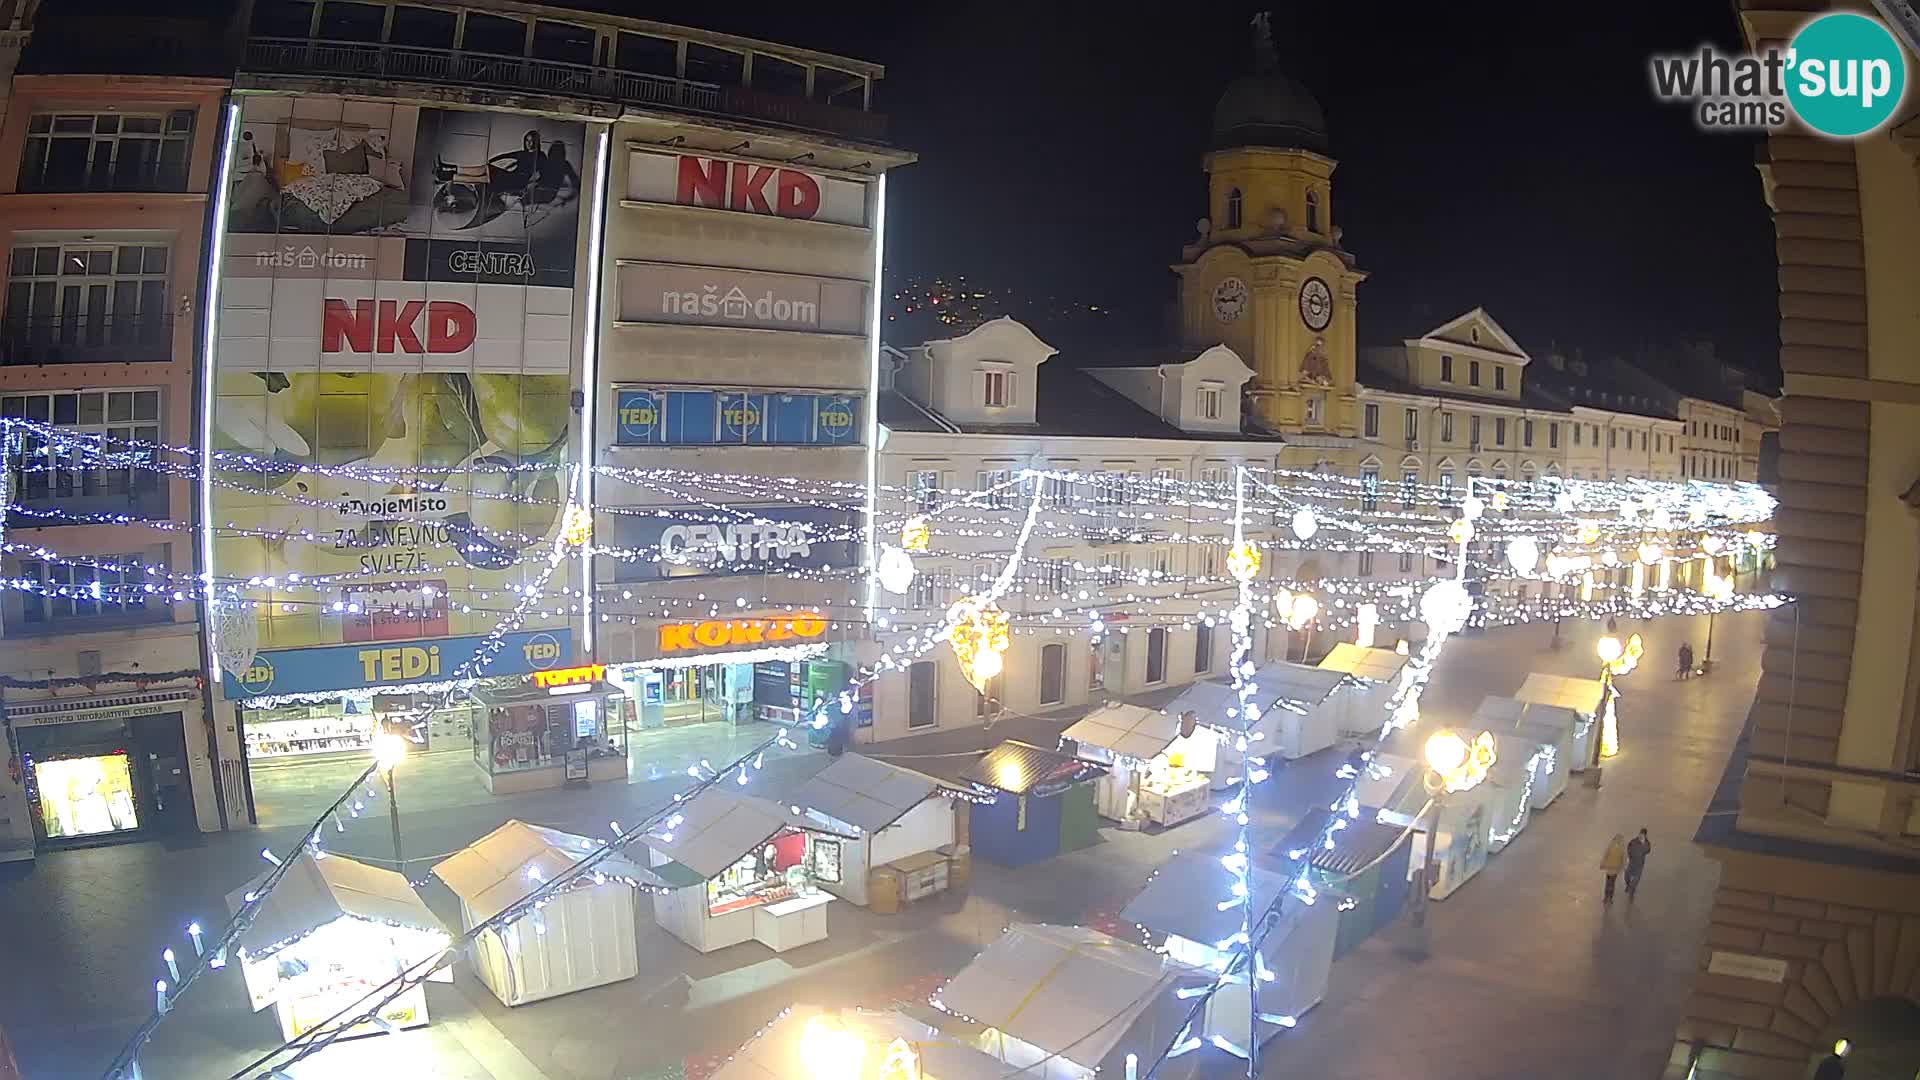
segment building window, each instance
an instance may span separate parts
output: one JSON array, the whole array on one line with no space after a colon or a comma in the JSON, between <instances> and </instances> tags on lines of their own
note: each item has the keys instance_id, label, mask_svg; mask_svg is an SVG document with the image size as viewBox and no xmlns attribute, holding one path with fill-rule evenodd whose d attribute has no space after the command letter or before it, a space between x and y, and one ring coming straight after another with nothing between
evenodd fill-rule
<instances>
[{"instance_id":1,"label":"building window","mask_svg":"<svg viewBox=\"0 0 1920 1080\"><path fill-rule=\"evenodd\" d=\"M1617 438L1618 430L1610 427L1608 435L1608 448L1613 449L1617 448Z\"/></svg>"},{"instance_id":2,"label":"building window","mask_svg":"<svg viewBox=\"0 0 1920 1080\"><path fill-rule=\"evenodd\" d=\"M1495 385L1495 389L1503 391L1506 387L1506 370L1504 366L1497 364L1493 366Z\"/></svg>"},{"instance_id":3,"label":"building window","mask_svg":"<svg viewBox=\"0 0 1920 1080\"><path fill-rule=\"evenodd\" d=\"M1357 576L1364 577L1371 577L1374 572L1374 551L1360 551L1358 555L1358 565Z\"/></svg>"},{"instance_id":4,"label":"building window","mask_svg":"<svg viewBox=\"0 0 1920 1080\"><path fill-rule=\"evenodd\" d=\"M1326 394L1319 392L1306 394L1305 401L1305 426L1317 428L1325 425L1325 414Z\"/></svg>"},{"instance_id":5,"label":"building window","mask_svg":"<svg viewBox=\"0 0 1920 1080\"><path fill-rule=\"evenodd\" d=\"M1412 552L1401 552L1399 555L1399 572L1403 574L1411 573L1413 570L1413 563L1414 557Z\"/></svg>"},{"instance_id":6,"label":"building window","mask_svg":"<svg viewBox=\"0 0 1920 1080\"><path fill-rule=\"evenodd\" d=\"M1589 433L1591 440L1591 445L1596 448L1599 448L1598 425L1589 425Z\"/></svg>"},{"instance_id":7,"label":"building window","mask_svg":"<svg viewBox=\"0 0 1920 1080\"><path fill-rule=\"evenodd\" d=\"M1165 628L1152 628L1147 635L1146 675L1145 682L1150 685L1162 683L1166 680L1166 664L1167 632Z\"/></svg>"},{"instance_id":8,"label":"building window","mask_svg":"<svg viewBox=\"0 0 1920 1080\"><path fill-rule=\"evenodd\" d=\"M90 556L68 563L21 560L18 577L38 588L18 590L21 624L48 630L75 624L88 625L148 621L171 615L168 605L144 590L153 580L146 570L150 554ZM167 561L163 547L156 561L163 564Z\"/></svg>"},{"instance_id":9,"label":"building window","mask_svg":"<svg viewBox=\"0 0 1920 1080\"><path fill-rule=\"evenodd\" d=\"M1361 475L1363 489L1362 510L1370 513L1378 508L1379 470L1378 466L1364 466Z\"/></svg>"},{"instance_id":10,"label":"building window","mask_svg":"<svg viewBox=\"0 0 1920 1080\"><path fill-rule=\"evenodd\" d=\"M195 113L189 108L158 114L36 114L30 118L28 135L23 150L18 190L24 193L97 191L110 192L185 191L188 174L188 163Z\"/></svg>"},{"instance_id":11,"label":"building window","mask_svg":"<svg viewBox=\"0 0 1920 1080\"><path fill-rule=\"evenodd\" d=\"M1443 444L1452 444L1455 438L1454 419L1454 413L1441 413L1441 434L1440 439Z\"/></svg>"},{"instance_id":12,"label":"building window","mask_svg":"<svg viewBox=\"0 0 1920 1080\"><path fill-rule=\"evenodd\" d=\"M1005 469L978 470L976 490L985 496L978 503L990 509L1008 509L1012 504L1012 488L1009 470Z\"/></svg>"},{"instance_id":13,"label":"building window","mask_svg":"<svg viewBox=\"0 0 1920 1080\"><path fill-rule=\"evenodd\" d=\"M1152 550L1153 570L1156 576L1164 578L1170 576L1173 571L1173 560L1171 547L1166 545L1155 545Z\"/></svg>"},{"instance_id":14,"label":"building window","mask_svg":"<svg viewBox=\"0 0 1920 1080\"><path fill-rule=\"evenodd\" d=\"M1482 416L1474 415L1469 418L1469 442L1472 447L1477 448L1481 445L1482 437Z\"/></svg>"},{"instance_id":15,"label":"building window","mask_svg":"<svg viewBox=\"0 0 1920 1080\"><path fill-rule=\"evenodd\" d=\"M1549 439L1548 444L1550 449L1558 449L1560 444L1558 423L1549 423L1548 430Z\"/></svg>"},{"instance_id":16,"label":"building window","mask_svg":"<svg viewBox=\"0 0 1920 1080\"><path fill-rule=\"evenodd\" d=\"M1237 229L1242 226L1243 218L1243 196L1238 187L1230 190L1227 198L1225 220L1227 229Z\"/></svg>"},{"instance_id":17,"label":"building window","mask_svg":"<svg viewBox=\"0 0 1920 1080\"><path fill-rule=\"evenodd\" d=\"M1195 628L1195 642L1194 673L1199 674L1209 673L1212 669L1214 649L1214 627L1202 622Z\"/></svg>"},{"instance_id":18,"label":"building window","mask_svg":"<svg viewBox=\"0 0 1920 1080\"><path fill-rule=\"evenodd\" d=\"M1443 499L1449 494L1454 482L1454 474L1450 471L1441 471L1438 476L1439 488Z\"/></svg>"},{"instance_id":19,"label":"building window","mask_svg":"<svg viewBox=\"0 0 1920 1080\"><path fill-rule=\"evenodd\" d=\"M1221 556L1221 547L1213 543L1199 543L1197 547L1197 557L1196 576L1203 579L1214 578L1220 576Z\"/></svg>"},{"instance_id":20,"label":"building window","mask_svg":"<svg viewBox=\"0 0 1920 1080\"><path fill-rule=\"evenodd\" d=\"M1534 422L1530 419L1522 420L1522 434L1523 446L1530 448L1534 445Z\"/></svg>"},{"instance_id":21,"label":"building window","mask_svg":"<svg viewBox=\"0 0 1920 1080\"><path fill-rule=\"evenodd\" d=\"M1065 660L1066 649L1064 644L1055 643L1043 646L1041 650L1041 662L1039 700L1041 705L1058 705L1064 700Z\"/></svg>"},{"instance_id":22,"label":"building window","mask_svg":"<svg viewBox=\"0 0 1920 1080\"><path fill-rule=\"evenodd\" d=\"M987 370L982 372L982 402L984 407L993 408L1005 408L1011 406L1012 396L1013 372L1003 370Z\"/></svg>"},{"instance_id":23,"label":"building window","mask_svg":"<svg viewBox=\"0 0 1920 1080\"><path fill-rule=\"evenodd\" d=\"M1363 411L1364 436L1370 438L1379 438L1380 407L1376 404L1369 403L1364 406Z\"/></svg>"},{"instance_id":24,"label":"building window","mask_svg":"<svg viewBox=\"0 0 1920 1080\"><path fill-rule=\"evenodd\" d=\"M5 316L5 361L13 365L73 362L159 362L171 359L171 313L168 303L169 248L164 245L70 245L17 246L11 253Z\"/></svg>"},{"instance_id":25,"label":"building window","mask_svg":"<svg viewBox=\"0 0 1920 1080\"><path fill-rule=\"evenodd\" d=\"M1481 385L1480 361L1476 360L1469 360L1469 385L1476 387Z\"/></svg>"},{"instance_id":26,"label":"building window","mask_svg":"<svg viewBox=\"0 0 1920 1080\"><path fill-rule=\"evenodd\" d=\"M1454 382L1454 356L1443 354L1440 359L1440 378L1442 382L1449 383Z\"/></svg>"},{"instance_id":27,"label":"building window","mask_svg":"<svg viewBox=\"0 0 1920 1080\"><path fill-rule=\"evenodd\" d=\"M938 507L941 475L938 470L914 470L909 475L909 485L913 491L916 504L921 513L931 513Z\"/></svg>"},{"instance_id":28,"label":"building window","mask_svg":"<svg viewBox=\"0 0 1920 1080\"><path fill-rule=\"evenodd\" d=\"M1405 436L1409 446L1416 446L1419 432L1418 411L1413 408L1404 409L1405 417Z\"/></svg>"},{"instance_id":29,"label":"building window","mask_svg":"<svg viewBox=\"0 0 1920 1080\"><path fill-rule=\"evenodd\" d=\"M1116 471L1104 471L1095 475L1096 502L1101 506L1114 507L1125 505L1127 498L1127 474Z\"/></svg>"},{"instance_id":30,"label":"building window","mask_svg":"<svg viewBox=\"0 0 1920 1080\"><path fill-rule=\"evenodd\" d=\"M1088 692L1103 690L1105 686L1104 651L1113 646L1102 640L1095 640L1090 645L1087 652L1088 662Z\"/></svg>"},{"instance_id":31,"label":"building window","mask_svg":"<svg viewBox=\"0 0 1920 1080\"><path fill-rule=\"evenodd\" d=\"M937 664L932 661L919 661L909 665L908 673L909 693L908 728L925 728L937 725L937 685L938 671Z\"/></svg>"},{"instance_id":32,"label":"building window","mask_svg":"<svg viewBox=\"0 0 1920 1080\"><path fill-rule=\"evenodd\" d=\"M57 504L76 512L130 513L141 518L166 514L166 487L160 472L133 464L122 467L102 467L100 455L69 450L48 456L42 449L45 440L34 430L25 430L20 434L20 458L11 463L14 497L26 506ZM0 398L0 415L47 425L77 434L93 435L123 443L129 440L155 444L161 438L159 390L115 390L12 394ZM124 458L149 459L149 453L122 445L109 448Z\"/></svg>"},{"instance_id":33,"label":"building window","mask_svg":"<svg viewBox=\"0 0 1920 1080\"><path fill-rule=\"evenodd\" d=\"M1411 509L1416 498L1418 483L1418 472L1407 468L1403 473L1401 493L1401 509Z\"/></svg>"},{"instance_id":34,"label":"building window","mask_svg":"<svg viewBox=\"0 0 1920 1080\"><path fill-rule=\"evenodd\" d=\"M1577 424L1571 425L1572 437L1572 445L1578 447L1582 445L1582 437L1584 426Z\"/></svg>"},{"instance_id":35,"label":"building window","mask_svg":"<svg viewBox=\"0 0 1920 1080\"><path fill-rule=\"evenodd\" d=\"M1495 444L1498 446L1506 446L1507 421L1504 417L1495 418Z\"/></svg>"},{"instance_id":36,"label":"building window","mask_svg":"<svg viewBox=\"0 0 1920 1080\"><path fill-rule=\"evenodd\" d=\"M1215 421L1222 418L1222 387L1215 385L1203 385L1198 389L1197 400L1199 417L1204 420Z\"/></svg>"},{"instance_id":37,"label":"building window","mask_svg":"<svg viewBox=\"0 0 1920 1080\"><path fill-rule=\"evenodd\" d=\"M1306 228L1309 233L1321 233L1320 218L1320 199L1317 191L1309 190L1306 194Z\"/></svg>"}]
</instances>

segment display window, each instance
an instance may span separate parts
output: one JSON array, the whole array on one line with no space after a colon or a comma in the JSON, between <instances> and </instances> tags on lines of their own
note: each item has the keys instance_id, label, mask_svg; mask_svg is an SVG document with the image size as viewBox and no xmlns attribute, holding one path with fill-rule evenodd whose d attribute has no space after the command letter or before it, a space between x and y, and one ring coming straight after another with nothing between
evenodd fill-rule
<instances>
[{"instance_id":1,"label":"display window","mask_svg":"<svg viewBox=\"0 0 1920 1080\"><path fill-rule=\"evenodd\" d=\"M840 843L805 832L788 831L766 842L759 850L746 855L707 882L709 916L713 916L779 902L814 892L814 881L839 882L841 863ZM830 871L833 877L824 877L821 871Z\"/></svg>"},{"instance_id":2,"label":"display window","mask_svg":"<svg viewBox=\"0 0 1920 1080\"><path fill-rule=\"evenodd\" d=\"M495 775L564 764L568 751L583 750L589 758L624 756L626 751L625 697L620 693L586 693L526 702L495 703L487 708L484 723L475 727L473 748L477 765Z\"/></svg>"},{"instance_id":3,"label":"display window","mask_svg":"<svg viewBox=\"0 0 1920 1080\"><path fill-rule=\"evenodd\" d=\"M141 826L135 801L132 769L125 751L100 756L58 758L30 762L43 830L48 839L103 835L134 830Z\"/></svg>"},{"instance_id":4,"label":"display window","mask_svg":"<svg viewBox=\"0 0 1920 1080\"><path fill-rule=\"evenodd\" d=\"M441 705L429 695L381 695L372 699L344 698L339 701L246 711L246 742L247 755L252 760L370 752L373 735L382 730L418 731L416 736L426 741L416 751L465 748L477 709L467 705Z\"/></svg>"}]
</instances>

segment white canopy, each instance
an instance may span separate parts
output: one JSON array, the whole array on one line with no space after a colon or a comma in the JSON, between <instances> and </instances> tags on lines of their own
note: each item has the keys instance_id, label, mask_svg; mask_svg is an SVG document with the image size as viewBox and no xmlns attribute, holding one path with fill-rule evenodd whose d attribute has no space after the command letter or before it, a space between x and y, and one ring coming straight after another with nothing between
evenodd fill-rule
<instances>
[{"instance_id":1,"label":"white canopy","mask_svg":"<svg viewBox=\"0 0 1920 1080\"><path fill-rule=\"evenodd\" d=\"M1585 717L1592 717L1598 713L1605 693L1604 683L1596 679L1578 678L1530 672L1520 690L1512 696L1520 701L1569 708Z\"/></svg>"},{"instance_id":2,"label":"white canopy","mask_svg":"<svg viewBox=\"0 0 1920 1080\"><path fill-rule=\"evenodd\" d=\"M1203 985L1213 982L1210 973L1178 963L1157 952L1087 928L1023 923L1015 924L955 976L940 994L939 1006L990 1027L1050 1055L1056 1055L1088 1069L1097 1069L1135 1027L1142 1014L1171 996L1176 984ZM1155 1047L1171 1041L1177 1031L1152 1032Z\"/></svg>"},{"instance_id":3,"label":"white canopy","mask_svg":"<svg viewBox=\"0 0 1920 1080\"><path fill-rule=\"evenodd\" d=\"M585 837L511 819L491 833L437 864L432 871L465 903L474 921L483 922L527 896L544 882L552 880L598 849L600 845ZM606 855L594 867L608 875L653 883L660 879L621 855Z\"/></svg>"},{"instance_id":4,"label":"white canopy","mask_svg":"<svg viewBox=\"0 0 1920 1080\"><path fill-rule=\"evenodd\" d=\"M1121 912L1121 918L1158 932L1172 934L1210 946L1240 931L1243 913L1237 906L1224 911L1219 908L1220 898L1228 896L1236 876L1221 863L1220 856L1187 851L1166 861L1142 890ZM1251 874L1252 911L1264 914L1288 883L1281 875L1255 866Z\"/></svg>"},{"instance_id":5,"label":"white canopy","mask_svg":"<svg viewBox=\"0 0 1920 1080\"><path fill-rule=\"evenodd\" d=\"M919 1075L945 1080L1001 1080L1008 1073L1003 1063L960 1040L896 1011L879 1012L855 1009L829 1010L814 1006L795 1006L737 1052L711 1076L711 1080L787 1080L816 1074L809 1067L808 1026L847 1032L857 1037L863 1049L857 1071L832 1073L847 1080L883 1080L892 1046L902 1042L920 1065Z\"/></svg>"},{"instance_id":6,"label":"white canopy","mask_svg":"<svg viewBox=\"0 0 1920 1080\"><path fill-rule=\"evenodd\" d=\"M248 929L238 937L237 944L252 960L264 957L304 935L344 917L444 933L444 927L420 899L402 874L339 856L315 857L309 848L301 850L277 886L261 900ZM237 913L246 903L246 896L262 886L270 871L227 895L229 907Z\"/></svg>"},{"instance_id":7,"label":"white canopy","mask_svg":"<svg viewBox=\"0 0 1920 1080\"><path fill-rule=\"evenodd\" d=\"M1364 647L1349 643L1339 643L1318 665L1322 669L1333 670L1377 682L1390 682L1398 678L1409 661L1408 657L1389 649Z\"/></svg>"},{"instance_id":8,"label":"white canopy","mask_svg":"<svg viewBox=\"0 0 1920 1080\"><path fill-rule=\"evenodd\" d=\"M1414 759L1393 754L1375 753L1369 761L1361 766L1362 771L1355 784L1354 797L1360 807L1409 812L1424 804L1423 765ZM1406 806L1415 790L1421 794L1422 802Z\"/></svg>"},{"instance_id":9,"label":"white canopy","mask_svg":"<svg viewBox=\"0 0 1920 1080\"><path fill-rule=\"evenodd\" d=\"M1508 733L1528 735L1533 731L1571 738L1583 720L1572 708L1503 697L1487 697L1474 714L1473 723L1483 730L1492 731L1497 737ZM1540 741L1551 743L1558 740L1544 738Z\"/></svg>"},{"instance_id":10,"label":"white canopy","mask_svg":"<svg viewBox=\"0 0 1920 1080\"><path fill-rule=\"evenodd\" d=\"M872 834L895 823L916 806L939 791L941 785L924 774L853 753L845 753L807 780L791 799L804 810L813 810Z\"/></svg>"},{"instance_id":11,"label":"white canopy","mask_svg":"<svg viewBox=\"0 0 1920 1080\"><path fill-rule=\"evenodd\" d=\"M837 835L808 818L791 813L788 808L759 797L738 794L716 785L705 789L677 806L678 824L664 824L643 838L648 847L705 878L713 878L787 828Z\"/></svg>"},{"instance_id":12,"label":"white canopy","mask_svg":"<svg viewBox=\"0 0 1920 1080\"><path fill-rule=\"evenodd\" d=\"M1091 712L1065 730L1062 737L1148 762L1158 756L1180 737L1180 713L1123 703L1111 703Z\"/></svg>"},{"instance_id":13,"label":"white canopy","mask_svg":"<svg viewBox=\"0 0 1920 1080\"><path fill-rule=\"evenodd\" d=\"M1256 687L1251 700L1262 714L1254 728L1271 741L1278 731L1280 719L1275 713L1277 703L1284 702L1304 710L1310 710L1326 701L1349 677L1345 672L1312 667L1285 661L1273 661L1257 670L1252 679ZM1229 733L1239 732L1243 725L1227 712L1239 708L1239 699L1230 682L1195 683L1168 704L1166 712L1176 718L1186 711L1194 711L1200 722Z\"/></svg>"}]
</instances>

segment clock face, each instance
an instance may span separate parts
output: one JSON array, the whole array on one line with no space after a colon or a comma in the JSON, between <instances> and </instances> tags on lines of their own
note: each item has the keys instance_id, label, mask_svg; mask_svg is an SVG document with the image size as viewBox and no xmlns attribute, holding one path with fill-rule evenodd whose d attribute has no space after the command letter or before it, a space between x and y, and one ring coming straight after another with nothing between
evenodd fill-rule
<instances>
[{"instance_id":1,"label":"clock face","mask_svg":"<svg viewBox=\"0 0 1920 1080\"><path fill-rule=\"evenodd\" d=\"M1317 278L1308 278L1300 288L1299 299L1300 312L1304 323L1313 331L1322 331L1329 325L1333 311L1333 300L1330 288L1324 280Z\"/></svg>"},{"instance_id":2,"label":"clock face","mask_svg":"<svg viewBox=\"0 0 1920 1080\"><path fill-rule=\"evenodd\" d=\"M1233 276L1221 280L1213 290L1212 303L1215 316L1221 323L1230 323L1238 319L1244 313L1249 295L1245 283Z\"/></svg>"}]
</instances>

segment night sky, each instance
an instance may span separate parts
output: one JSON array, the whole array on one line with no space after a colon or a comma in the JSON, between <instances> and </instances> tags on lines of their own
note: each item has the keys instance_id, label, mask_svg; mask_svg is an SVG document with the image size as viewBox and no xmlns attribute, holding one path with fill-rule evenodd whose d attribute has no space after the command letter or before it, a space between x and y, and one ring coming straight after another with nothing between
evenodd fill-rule
<instances>
[{"instance_id":1,"label":"night sky","mask_svg":"<svg viewBox=\"0 0 1920 1080\"><path fill-rule=\"evenodd\" d=\"M888 272L954 275L1113 306L1128 336L1165 337L1174 291L1170 264L1205 211L1201 160L1214 102L1229 79L1251 68L1248 18L1269 5L1283 67L1323 102L1336 158L1332 213L1368 278L1359 291L1362 342L1396 339L1483 304L1526 347L1610 351L1704 337L1728 360L1766 373L1777 369L1777 319L1771 225L1753 160L1757 139L1696 132L1685 110L1653 101L1645 72L1648 53L1739 44L1730 0L1676 0L1579 7L1589 24L1576 33L1551 6L1534 3L1095 4L991 1L943 4L837 4L829 25L816 5L738 14L653 12L649 15L854 55L888 65L877 106L890 115L895 139L921 156L890 181Z\"/></svg>"}]
</instances>

